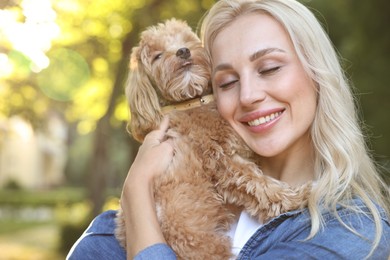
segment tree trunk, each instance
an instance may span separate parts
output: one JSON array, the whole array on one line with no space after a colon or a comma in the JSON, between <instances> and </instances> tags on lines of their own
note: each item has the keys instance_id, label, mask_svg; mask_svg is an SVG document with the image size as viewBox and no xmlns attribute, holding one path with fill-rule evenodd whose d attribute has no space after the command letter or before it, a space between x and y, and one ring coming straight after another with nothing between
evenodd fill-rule
<instances>
[{"instance_id":1,"label":"tree trunk","mask_svg":"<svg viewBox=\"0 0 390 260\"><path fill-rule=\"evenodd\" d=\"M88 196L93 205L92 216L98 215L101 211L105 198L105 193L107 186L107 179L110 175L109 154L109 147L112 130L112 126L110 124L110 119L114 111L117 99L124 91L124 85L128 70L129 60L132 47L137 43L139 31L159 21L161 8L163 1L159 0L155 0L151 2L142 10L137 11L137 14L131 19L134 23L133 29L125 38L122 45L122 58L118 66L118 70L106 114L98 121L94 139L93 155L90 160L88 179Z\"/></svg>"},{"instance_id":2,"label":"tree trunk","mask_svg":"<svg viewBox=\"0 0 390 260\"><path fill-rule=\"evenodd\" d=\"M124 91L124 83L127 75L129 58L131 50L131 46L130 42L133 37L130 33L125 39L123 43L123 55L121 60L119 63L115 81L109 101L108 107L105 114L97 123L96 131L94 133L93 152L89 164L88 181L87 179L88 197L93 205L92 216L98 215L101 211L105 198L105 193L108 181L107 178L114 173L111 172L109 148L113 131L110 121L115 109L118 98Z\"/></svg>"}]
</instances>

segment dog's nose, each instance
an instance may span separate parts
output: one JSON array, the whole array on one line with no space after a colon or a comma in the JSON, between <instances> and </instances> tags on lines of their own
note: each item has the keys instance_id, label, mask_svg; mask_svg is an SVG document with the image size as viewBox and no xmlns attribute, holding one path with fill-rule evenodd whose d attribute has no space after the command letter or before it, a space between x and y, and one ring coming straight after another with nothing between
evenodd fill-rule
<instances>
[{"instance_id":1,"label":"dog's nose","mask_svg":"<svg viewBox=\"0 0 390 260\"><path fill-rule=\"evenodd\" d=\"M176 56L181 58L184 59L188 59L191 55L191 53L189 49L185 47L184 48L180 48L176 53Z\"/></svg>"}]
</instances>

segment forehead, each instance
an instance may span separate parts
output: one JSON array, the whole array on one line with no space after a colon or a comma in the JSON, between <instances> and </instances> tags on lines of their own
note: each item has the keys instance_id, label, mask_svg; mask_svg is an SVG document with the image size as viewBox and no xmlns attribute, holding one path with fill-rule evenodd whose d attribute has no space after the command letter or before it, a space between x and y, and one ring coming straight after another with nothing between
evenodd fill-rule
<instances>
[{"instance_id":1,"label":"forehead","mask_svg":"<svg viewBox=\"0 0 390 260\"><path fill-rule=\"evenodd\" d=\"M269 15L264 13L250 13L238 17L218 33L213 43L211 50L213 61L221 59L238 58L234 55L241 57L244 56L248 57L259 50L269 48L276 48L290 52L295 52L289 36L284 28L276 19Z\"/></svg>"},{"instance_id":2,"label":"forehead","mask_svg":"<svg viewBox=\"0 0 390 260\"><path fill-rule=\"evenodd\" d=\"M141 42L150 47L154 49L161 49L173 48L184 45L189 42L200 41L196 35L191 29L188 25L182 22L169 22L150 28L141 35Z\"/></svg>"}]
</instances>

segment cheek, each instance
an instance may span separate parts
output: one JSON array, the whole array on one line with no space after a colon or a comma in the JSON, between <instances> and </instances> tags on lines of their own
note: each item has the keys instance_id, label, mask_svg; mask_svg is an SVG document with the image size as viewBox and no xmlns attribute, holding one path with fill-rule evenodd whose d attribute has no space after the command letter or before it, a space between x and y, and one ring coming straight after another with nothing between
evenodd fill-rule
<instances>
[{"instance_id":1,"label":"cheek","mask_svg":"<svg viewBox=\"0 0 390 260\"><path fill-rule=\"evenodd\" d=\"M226 109L221 99L220 99L216 97L217 99L216 103L217 105L218 112L220 113L223 118L225 113L226 113Z\"/></svg>"},{"instance_id":2,"label":"cheek","mask_svg":"<svg viewBox=\"0 0 390 260\"><path fill-rule=\"evenodd\" d=\"M235 112L239 105L239 101L238 96L239 98L238 88L235 88L223 90L216 88L213 85L213 92L215 97L218 110L222 117L226 120L230 122L233 120Z\"/></svg>"},{"instance_id":3,"label":"cheek","mask_svg":"<svg viewBox=\"0 0 390 260\"><path fill-rule=\"evenodd\" d=\"M316 106L317 100L317 90L314 83L310 80L307 81L302 83L300 91L300 93L302 101L303 102L308 104L308 106Z\"/></svg>"},{"instance_id":4,"label":"cheek","mask_svg":"<svg viewBox=\"0 0 390 260\"><path fill-rule=\"evenodd\" d=\"M229 116L232 112L231 113L232 107L231 103L229 106L229 102L228 102L223 98L216 96L217 102L216 101L217 107L217 108L220 114L225 120L229 121L229 118L232 116Z\"/></svg>"},{"instance_id":5,"label":"cheek","mask_svg":"<svg viewBox=\"0 0 390 260\"><path fill-rule=\"evenodd\" d=\"M296 70L296 72L291 74L297 76L290 77L288 81L287 86L285 90L285 94L288 95L288 99L293 100L297 103L299 103L303 106L307 106L307 109L311 109L316 106L317 100L317 89L314 82L304 73L303 69L299 69L301 70ZM307 111L310 112L312 111Z\"/></svg>"},{"instance_id":6,"label":"cheek","mask_svg":"<svg viewBox=\"0 0 390 260\"><path fill-rule=\"evenodd\" d=\"M308 85L304 86L306 87L300 89L296 95L295 98L295 113L296 113L301 116L301 120L307 124L311 125L314 119L317 107L317 95L314 86Z\"/></svg>"}]
</instances>

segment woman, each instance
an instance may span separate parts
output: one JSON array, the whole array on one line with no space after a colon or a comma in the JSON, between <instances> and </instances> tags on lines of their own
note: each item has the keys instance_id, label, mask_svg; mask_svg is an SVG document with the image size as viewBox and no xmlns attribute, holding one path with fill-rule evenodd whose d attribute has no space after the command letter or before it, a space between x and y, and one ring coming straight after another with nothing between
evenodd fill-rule
<instances>
[{"instance_id":1,"label":"woman","mask_svg":"<svg viewBox=\"0 0 390 260\"><path fill-rule=\"evenodd\" d=\"M388 216L388 205L383 194L388 192L388 188L380 179L372 159L369 155L359 126L351 90L345 78L332 45L319 23L308 9L295 0L221 0L214 5L204 19L202 28L204 45L212 60L212 84L220 113L260 158L264 173L293 185L299 185L308 181L315 181L307 210L286 213L266 223L258 223L242 212L230 233L238 259L277 259L285 257L292 259L359 259L371 257L375 259L387 259L390 254L390 228ZM157 221L153 197L153 179L164 171L171 161L173 153L169 140L163 139L169 123L166 119L158 130L150 133L141 147L125 182L121 203L125 213L127 234L132 234L128 240L128 259L175 259L174 253L166 244ZM107 213L96 219L90 230L95 230L95 237L87 235L74 249L72 257L82 254L85 258L93 250L124 256L112 235L113 227L107 233L106 241L102 243L99 226L112 224L112 218Z\"/></svg>"}]
</instances>

